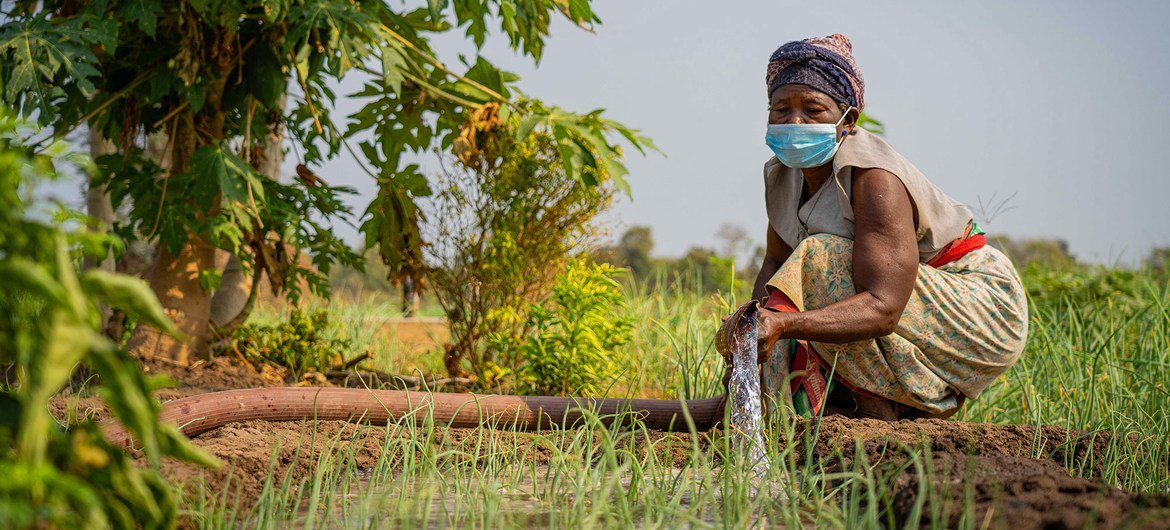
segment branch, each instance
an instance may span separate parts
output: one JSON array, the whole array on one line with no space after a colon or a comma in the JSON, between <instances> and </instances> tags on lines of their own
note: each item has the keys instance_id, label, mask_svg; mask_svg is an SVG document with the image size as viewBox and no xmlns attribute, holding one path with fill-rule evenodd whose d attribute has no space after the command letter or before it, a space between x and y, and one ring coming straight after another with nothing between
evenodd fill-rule
<instances>
[{"instance_id":1,"label":"branch","mask_svg":"<svg viewBox=\"0 0 1170 530\"><path fill-rule=\"evenodd\" d=\"M51 140L63 138L82 124L86 123L95 116L104 110L117 100L123 97L143 83L151 78L158 71L153 68L149 68L120 90L116 92L83 117L76 121L67 125L59 131L55 131L52 135L40 141L34 143L30 145L33 154L40 154L42 150L48 147L51 143L43 145L40 144Z\"/></svg>"},{"instance_id":2,"label":"branch","mask_svg":"<svg viewBox=\"0 0 1170 530\"><path fill-rule=\"evenodd\" d=\"M483 91L498 101L505 104L511 105L510 101L502 95L487 87L475 81L454 72L445 66L441 61L417 47L414 43L404 37L383 23L382 27L395 39L422 58L443 72L478 89Z\"/></svg>"}]
</instances>

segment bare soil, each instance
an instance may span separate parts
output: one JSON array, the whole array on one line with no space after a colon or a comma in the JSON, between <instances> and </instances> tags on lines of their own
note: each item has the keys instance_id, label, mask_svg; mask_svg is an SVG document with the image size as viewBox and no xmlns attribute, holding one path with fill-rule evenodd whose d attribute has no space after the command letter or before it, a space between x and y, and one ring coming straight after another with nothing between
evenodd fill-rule
<instances>
[{"instance_id":1,"label":"bare soil","mask_svg":"<svg viewBox=\"0 0 1170 530\"><path fill-rule=\"evenodd\" d=\"M887 422L827 416L820 425L818 442L811 452L830 468L845 469L863 451L868 462L890 470L906 463L908 451L926 448L932 456L925 471L906 470L896 477L893 508L900 527L908 521L921 487L940 493L939 498L928 499L919 521L927 526L933 509L945 515L951 527L958 525L965 496L974 499L975 518L983 528L1042 529L1117 528L1170 528L1170 497L1127 492L1111 486L1100 479L1112 433L1089 433L1050 426L996 425L933 420ZM1082 477L1070 476L1067 468L1080 469Z\"/></svg>"},{"instance_id":2,"label":"bare soil","mask_svg":"<svg viewBox=\"0 0 1170 530\"><path fill-rule=\"evenodd\" d=\"M798 451L802 458L807 454L830 470L846 470L863 453L869 464L897 473L891 507L899 528L909 522L921 490L933 491L919 513L922 526L928 525L932 513L944 515L953 527L959 523L965 499L974 498L976 520L981 528L1039 529L1088 528L1170 528L1170 497L1129 492L1112 487L1101 479L1105 455L1112 433L1087 433L1049 426L976 424L937 420L887 422L827 416L820 424L815 443ZM224 461L224 468L211 472L187 464L169 463L165 471L171 478L195 488L201 477L211 492L222 492L246 506L258 499L271 468L275 480L292 479L294 483L309 475L321 451L331 448L345 452L352 450L358 469L371 470L389 436L410 436L343 422L271 422L253 421L227 425L194 438L194 443ZM158 391L161 402L214 390L280 385L284 376L242 365L231 359L221 358L191 369L159 364L147 364L148 373L166 373L179 383L178 388ZM485 436L497 437L516 449L514 455L537 464L547 463L555 452L544 436L523 433L443 428L434 437L447 448L473 448ZM688 462L692 441L688 435L653 433L649 440L638 443L639 451L653 451L662 462L681 467ZM98 397L60 397L51 404L56 416L66 422L87 417L105 419L105 408ZM926 448L931 454L927 470L905 465L909 452ZM814 423L799 426L806 434L812 431ZM707 435L700 435L701 448L710 443ZM1066 468L1080 469L1080 476L1071 476Z\"/></svg>"},{"instance_id":3,"label":"bare soil","mask_svg":"<svg viewBox=\"0 0 1170 530\"><path fill-rule=\"evenodd\" d=\"M388 342L396 342L403 353L408 355L425 353L441 347L449 341L450 331L445 318L413 317L382 320L375 331L374 340L382 339Z\"/></svg>"}]
</instances>

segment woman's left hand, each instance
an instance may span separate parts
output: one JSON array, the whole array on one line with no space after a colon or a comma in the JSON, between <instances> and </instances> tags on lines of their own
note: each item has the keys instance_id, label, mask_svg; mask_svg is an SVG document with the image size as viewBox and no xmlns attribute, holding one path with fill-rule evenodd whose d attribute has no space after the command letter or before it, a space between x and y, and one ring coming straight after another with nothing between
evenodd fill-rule
<instances>
[{"instance_id":1,"label":"woman's left hand","mask_svg":"<svg viewBox=\"0 0 1170 530\"><path fill-rule=\"evenodd\" d=\"M768 309L761 309L757 314L758 342L758 362L762 364L768 361L772 354L775 344L787 329L792 313L781 312Z\"/></svg>"}]
</instances>

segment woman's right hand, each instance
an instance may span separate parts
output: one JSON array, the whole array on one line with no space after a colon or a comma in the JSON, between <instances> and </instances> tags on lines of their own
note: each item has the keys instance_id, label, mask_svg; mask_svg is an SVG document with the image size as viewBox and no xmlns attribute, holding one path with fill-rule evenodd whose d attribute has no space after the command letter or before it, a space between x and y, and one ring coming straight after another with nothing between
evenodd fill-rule
<instances>
[{"instance_id":1,"label":"woman's right hand","mask_svg":"<svg viewBox=\"0 0 1170 530\"><path fill-rule=\"evenodd\" d=\"M758 349L758 363L763 364L771 358L776 342L782 337L787 328L791 313L782 312L764 308L757 313Z\"/></svg>"}]
</instances>

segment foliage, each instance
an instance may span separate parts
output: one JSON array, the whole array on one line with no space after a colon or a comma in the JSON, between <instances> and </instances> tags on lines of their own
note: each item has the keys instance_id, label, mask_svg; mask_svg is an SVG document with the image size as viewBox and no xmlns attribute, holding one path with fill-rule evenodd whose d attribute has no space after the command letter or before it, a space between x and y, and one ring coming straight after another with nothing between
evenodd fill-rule
<instances>
[{"instance_id":1,"label":"foliage","mask_svg":"<svg viewBox=\"0 0 1170 530\"><path fill-rule=\"evenodd\" d=\"M1018 269L1023 269L1033 266L1039 269L1066 270L1078 266L1077 260L1072 256L1067 241L1056 239L1015 239L1004 236L992 236L988 238L990 244L1004 252L1012 261Z\"/></svg>"},{"instance_id":2,"label":"foliage","mask_svg":"<svg viewBox=\"0 0 1170 530\"><path fill-rule=\"evenodd\" d=\"M1100 267L1077 267L1065 269L1051 269L1036 265L1029 265L1022 270L1021 277L1028 295L1038 304L1050 304L1058 301L1066 303L1095 305L1100 304L1120 304L1137 308L1149 295L1144 275L1138 272L1123 269Z\"/></svg>"},{"instance_id":3,"label":"foliage","mask_svg":"<svg viewBox=\"0 0 1170 530\"><path fill-rule=\"evenodd\" d=\"M1145 268L1163 277L1170 277L1170 247L1155 247L1150 250L1149 254L1145 259L1143 264Z\"/></svg>"},{"instance_id":4,"label":"foliage","mask_svg":"<svg viewBox=\"0 0 1170 530\"><path fill-rule=\"evenodd\" d=\"M0 231L0 365L15 367L17 385L0 393L0 487L0 527L174 527L176 502L157 470L162 455L210 465L215 461L190 445L174 426L158 424L159 405L151 396L154 385L137 368L133 360L100 331L99 302L120 309L144 323L174 334L174 328L144 282L97 269L78 273L79 252L88 236L36 220L37 214L28 210L24 198L37 182L56 175L54 159L34 155L16 139L24 135L9 114L0 115ZM106 442L99 427L89 422L62 432L48 412L48 400L68 382L81 364L97 375L98 389L113 416L137 439L153 468L140 470L122 451Z\"/></svg>"},{"instance_id":5,"label":"foliage","mask_svg":"<svg viewBox=\"0 0 1170 530\"><path fill-rule=\"evenodd\" d=\"M324 372L338 364L340 359L353 350L352 341L337 336L334 323L330 319L329 311L321 310L307 312L294 307L290 312L287 321L271 325L246 324L234 330L228 347L238 348L245 357L264 362L270 362L288 368L291 376L295 381L308 371Z\"/></svg>"},{"instance_id":6,"label":"foliage","mask_svg":"<svg viewBox=\"0 0 1170 530\"><path fill-rule=\"evenodd\" d=\"M633 340L633 319L626 314L626 306L620 285L615 280L621 271L607 264L592 264L582 258L575 258L558 278L550 299L543 304L530 304L525 327L528 332L520 336L495 335L492 339L500 349L513 349L520 353L522 361L518 372L525 391L537 394L600 396L606 392L606 385L615 382L621 364L617 358L617 349Z\"/></svg>"},{"instance_id":7,"label":"foliage","mask_svg":"<svg viewBox=\"0 0 1170 530\"><path fill-rule=\"evenodd\" d=\"M301 250L307 250L324 270L332 260L355 261L355 257L329 233L313 225L314 214L339 215L335 198L343 189L320 187L311 198L276 191L280 186L257 176L255 167L263 140L283 123L304 166L298 188L322 181L308 167L350 151L380 186L360 225L369 248L378 248L393 280L423 274L420 198L432 193L426 177L403 156L439 147L473 169L494 167L506 153L498 148L534 132L547 135L567 176L589 186L603 173L625 190L622 141L641 151L655 146L636 131L603 117L601 110L579 115L524 96L515 86L518 76L500 70L479 55L459 69L439 61L430 45L431 36L460 28L478 47L483 45L494 20L512 48L539 61L554 12L587 30L600 21L587 0L430 1L426 7L413 8L382 0L163 2L159 0L20 0L7 12L0 36L0 94L26 116L36 116L59 137L86 123L119 146L121 160L106 159L103 172L119 203L134 203L134 228L173 251L195 237L235 253L282 284L300 271L291 265ZM365 102L343 130L331 114L332 86L355 71L366 81L354 97ZM141 139L158 132L166 134L165 168L147 161L140 148ZM359 135L369 138L351 147L349 141ZM283 111L286 95L293 109ZM277 251L290 244L293 252Z\"/></svg>"},{"instance_id":8,"label":"foliage","mask_svg":"<svg viewBox=\"0 0 1170 530\"><path fill-rule=\"evenodd\" d=\"M758 271L748 269L736 270L734 249L726 249L722 252L699 246L692 247L680 258L653 257L651 253L654 246L651 230L648 226L631 226L620 238L616 245L599 247L594 254L598 260L620 267L628 268L638 283L650 289L697 289L696 292L712 294L730 289L734 291L737 285L750 285L748 275Z\"/></svg>"},{"instance_id":9,"label":"foliage","mask_svg":"<svg viewBox=\"0 0 1170 530\"><path fill-rule=\"evenodd\" d=\"M432 267L428 273L436 299L447 315L452 337L445 353L445 364L451 375L461 374L465 361L484 386L494 386L500 376L515 369L519 361L513 351L496 349L481 339L493 334L520 335L527 333L525 314L528 305L545 299L558 272L562 270L570 253L592 234L591 220L610 203L613 185L605 172L590 175L598 184L588 187L568 173L557 153L557 140L547 133L519 136L515 142L508 142L507 155L497 163L473 171L455 169L440 177L436 197L428 203L430 222L428 257Z\"/></svg>"}]
</instances>

